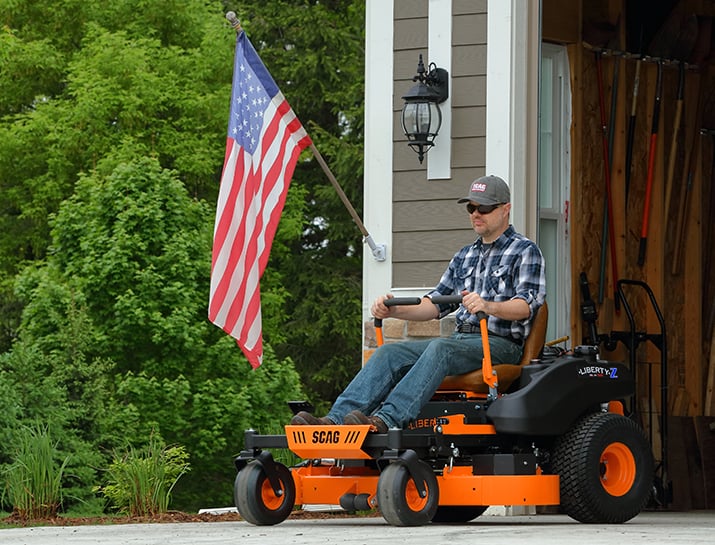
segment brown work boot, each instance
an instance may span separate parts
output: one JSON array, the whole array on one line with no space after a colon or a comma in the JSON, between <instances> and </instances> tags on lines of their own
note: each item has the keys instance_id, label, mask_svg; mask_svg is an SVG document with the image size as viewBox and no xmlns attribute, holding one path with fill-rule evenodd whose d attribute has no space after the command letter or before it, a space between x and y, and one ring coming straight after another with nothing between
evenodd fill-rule
<instances>
[{"instance_id":1,"label":"brown work boot","mask_svg":"<svg viewBox=\"0 0 715 545\"><path fill-rule=\"evenodd\" d=\"M353 410L344 417L344 424L351 425L371 425L376 429L377 433L387 433L388 427L386 423L380 418L376 416L368 416L357 410Z\"/></svg>"},{"instance_id":2,"label":"brown work boot","mask_svg":"<svg viewBox=\"0 0 715 545\"><path fill-rule=\"evenodd\" d=\"M301 411L294 415L290 422L291 425L336 425L333 421L327 417L316 417L310 413L306 411Z\"/></svg>"}]
</instances>

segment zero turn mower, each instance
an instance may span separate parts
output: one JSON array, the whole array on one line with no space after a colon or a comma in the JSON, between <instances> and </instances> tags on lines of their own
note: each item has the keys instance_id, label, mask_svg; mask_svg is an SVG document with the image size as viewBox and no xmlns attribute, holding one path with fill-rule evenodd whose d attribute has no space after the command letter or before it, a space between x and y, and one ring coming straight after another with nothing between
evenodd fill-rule
<instances>
[{"instance_id":1,"label":"zero turn mower","mask_svg":"<svg viewBox=\"0 0 715 545\"><path fill-rule=\"evenodd\" d=\"M557 506L572 518L585 523L622 523L636 516L644 508L653 490L654 460L648 440L636 422L624 414L625 400L634 394L634 379L628 367L622 363L600 360L595 346L578 346L572 353L549 359L541 357L548 311L545 304L537 313L519 365L491 365L485 315L480 316L481 333L486 342L482 369L460 376L447 377L430 402L406 429L389 429L386 434L375 433L370 425L285 426L285 435L262 435L247 429L244 450L237 456L234 500L243 519L257 525L274 525L287 519L296 505L339 505L349 512L377 509L389 524L397 526L466 522L478 517L491 505L522 506ZM289 449L303 461L290 468L275 460L270 449ZM420 298L394 298L390 304L417 304ZM458 302L461 297L448 296L434 302ZM305 409L305 403L292 403L293 412Z\"/></svg>"}]
</instances>

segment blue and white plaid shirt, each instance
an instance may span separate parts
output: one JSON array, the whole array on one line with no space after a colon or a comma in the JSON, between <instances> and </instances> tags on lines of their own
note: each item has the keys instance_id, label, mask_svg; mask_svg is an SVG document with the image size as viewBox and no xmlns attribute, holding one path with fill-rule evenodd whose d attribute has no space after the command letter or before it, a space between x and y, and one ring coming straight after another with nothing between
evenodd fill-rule
<instances>
[{"instance_id":1,"label":"blue and white plaid shirt","mask_svg":"<svg viewBox=\"0 0 715 545\"><path fill-rule=\"evenodd\" d=\"M544 303L546 292L545 267L543 255L537 245L532 241L520 234L510 225L507 229L497 240L490 244L483 243L481 237L470 245L464 247L455 254L435 289L425 296L458 294L465 290L478 293L484 300L501 302L519 298L526 301L531 310L529 318L519 321L509 321L488 315L488 330L494 334L522 341L528 336L532 319L537 309ZM457 309L455 317L457 327L464 323L478 325L477 317L471 314L463 305L438 305L441 318Z\"/></svg>"}]
</instances>

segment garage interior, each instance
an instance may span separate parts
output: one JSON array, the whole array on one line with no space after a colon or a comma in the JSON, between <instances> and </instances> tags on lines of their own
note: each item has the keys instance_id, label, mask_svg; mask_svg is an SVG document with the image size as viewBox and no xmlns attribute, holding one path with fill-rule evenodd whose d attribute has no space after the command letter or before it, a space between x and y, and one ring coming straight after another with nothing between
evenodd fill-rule
<instances>
[{"instance_id":1,"label":"garage interior","mask_svg":"<svg viewBox=\"0 0 715 545\"><path fill-rule=\"evenodd\" d=\"M603 359L630 361L635 369L638 392L632 406L652 440L655 458L667 462L667 481L672 483L670 510L715 508L715 307L714 235L715 193L712 189L715 163L715 0L542 0L542 40L564 45L568 52L572 92L570 225L572 274L571 332L574 345L599 342Z\"/></svg>"}]
</instances>

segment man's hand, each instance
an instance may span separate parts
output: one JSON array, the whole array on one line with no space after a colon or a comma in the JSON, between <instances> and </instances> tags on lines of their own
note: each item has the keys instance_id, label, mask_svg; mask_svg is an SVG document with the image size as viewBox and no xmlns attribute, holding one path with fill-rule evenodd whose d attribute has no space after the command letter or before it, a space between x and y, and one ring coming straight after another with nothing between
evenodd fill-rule
<instances>
[{"instance_id":1,"label":"man's hand","mask_svg":"<svg viewBox=\"0 0 715 545\"><path fill-rule=\"evenodd\" d=\"M392 316L391 309L396 307L387 307L382 303L387 299L391 299L394 297L392 294L388 294L384 296L379 296L373 303L371 309L371 315L375 318L380 319L384 319Z\"/></svg>"},{"instance_id":2,"label":"man's hand","mask_svg":"<svg viewBox=\"0 0 715 545\"><path fill-rule=\"evenodd\" d=\"M487 302L483 299L475 292L469 292L464 289L461 293L463 297L462 302L463 306L472 314L475 314L480 311L490 314L486 311Z\"/></svg>"},{"instance_id":3,"label":"man's hand","mask_svg":"<svg viewBox=\"0 0 715 545\"><path fill-rule=\"evenodd\" d=\"M377 319L396 318L407 320L424 321L439 318L439 308L428 298L422 298L420 304L399 305L387 307L383 302L394 297L391 293L386 295L378 297L371 306L371 313L373 317Z\"/></svg>"},{"instance_id":4,"label":"man's hand","mask_svg":"<svg viewBox=\"0 0 715 545\"><path fill-rule=\"evenodd\" d=\"M461 291L463 297L462 302L463 306L472 314L482 311L488 315L511 321L528 319L531 312L529 306L526 301L520 298L516 298L506 301L499 302L491 301L487 301L480 297L476 292Z\"/></svg>"}]
</instances>

